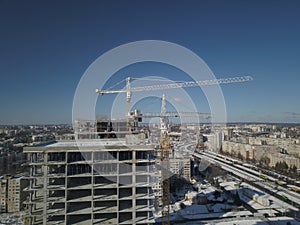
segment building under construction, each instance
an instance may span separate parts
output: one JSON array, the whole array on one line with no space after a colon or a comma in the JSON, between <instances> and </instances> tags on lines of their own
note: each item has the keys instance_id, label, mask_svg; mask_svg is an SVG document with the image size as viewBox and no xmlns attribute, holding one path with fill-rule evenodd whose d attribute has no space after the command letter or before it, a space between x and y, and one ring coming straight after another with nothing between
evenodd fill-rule
<instances>
[{"instance_id":1,"label":"building under construction","mask_svg":"<svg viewBox=\"0 0 300 225\"><path fill-rule=\"evenodd\" d=\"M28 217L28 224L141 224L151 224L155 222L152 213L154 196L152 192L150 177L155 163L153 155L154 147L150 145L143 144L127 143L123 140L117 139L95 139L93 140L80 140L77 142L59 142L41 147L28 147L24 148L24 152L28 155L30 174L29 178L30 184L28 191L30 194L27 201ZM126 139L133 140L133 137Z\"/></svg>"}]
</instances>

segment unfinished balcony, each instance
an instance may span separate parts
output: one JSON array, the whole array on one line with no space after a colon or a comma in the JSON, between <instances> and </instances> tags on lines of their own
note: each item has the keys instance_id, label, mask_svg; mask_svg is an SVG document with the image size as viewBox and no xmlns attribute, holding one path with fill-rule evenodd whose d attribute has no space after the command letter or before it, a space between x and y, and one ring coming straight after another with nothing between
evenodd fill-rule
<instances>
[{"instance_id":1,"label":"unfinished balcony","mask_svg":"<svg viewBox=\"0 0 300 225\"><path fill-rule=\"evenodd\" d=\"M83 214L87 214L91 212L92 210L91 206L91 202L87 201L83 201L79 202L68 202L67 205L67 214L70 215L70 214L74 215Z\"/></svg>"},{"instance_id":2,"label":"unfinished balcony","mask_svg":"<svg viewBox=\"0 0 300 225\"><path fill-rule=\"evenodd\" d=\"M99 189L112 188L116 188L118 187L117 180L118 182L118 177L115 175L109 175L105 176L98 176L94 177L94 189Z\"/></svg>"},{"instance_id":3,"label":"unfinished balcony","mask_svg":"<svg viewBox=\"0 0 300 225\"><path fill-rule=\"evenodd\" d=\"M106 175L104 176L108 175L112 175L117 174L118 168L118 164L116 163L96 163L98 164L94 164L93 168L95 176L96 175L102 175L100 176Z\"/></svg>"},{"instance_id":4,"label":"unfinished balcony","mask_svg":"<svg viewBox=\"0 0 300 225\"><path fill-rule=\"evenodd\" d=\"M67 172L68 177L80 177L91 176L92 174L91 166L88 164L71 164L73 165L68 165Z\"/></svg>"},{"instance_id":5,"label":"unfinished balcony","mask_svg":"<svg viewBox=\"0 0 300 225\"><path fill-rule=\"evenodd\" d=\"M92 201L91 189L84 189L82 190L68 190L67 195L67 201L70 202L75 202L88 201Z\"/></svg>"},{"instance_id":6,"label":"unfinished balcony","mask_svg":"<svg viewBox=\"0 0 300 225\"><path fill-rule=\"evenodd\" d=\"M67 156L67 160L68 164L73 164L90 163L88 164L92 163L92 152L68 152Z\"/></svg>"},{"instance_id":7,"label":"unfinished balcony","mask_svg":"<svg viewBox=\"0 0 300 225\"><path fill-rule=\"evenodd\" d=\"M132 216L132 212L123 212L119 213L119 223L117 224L133 224L134 220L133 222L132 218L133 220Z\"/></svg>"},{"instance_id":8,"label":"unfinished balcony","mask_svg":"<svg viewBox=\"0 0 300 225\"><path fill-rule=\"evenodd\" d=\"M47 215L62 215L64 216L66 214L65 209L65 202L51 202L53 203L48 203L47 211Z\"/></svg>"},{"instance_id":9,"label":"unfinished balcony","mask_svg":"<svg viewBox=\"0 0 300 225\"><path fill-rule=\"evenodd\" d=\"M92 185L91 180L92 182L92 177L82 177L79 179L76 177L72 177L68 178L67 186L68 190L85 189L91 189L92 187Z\"/></svg>"},{"instance_id":10,"label":"unfinished balcony","mask_svg":"<svg viewBox=\"0 0 300 225\"><path fill-rule=\"evenodd\" d=\"M91 215L92 214L86 213L85 214L81 214L67 215L67 224L70 225L76 224L77 225L83 225L92 224Z\"/></svg>"},{"instance_id":11,"label":"unfinished balcony","mask_svg":"<svg viewBox=\"0 0 300 225\"><path fill-rule=\"evenodd\" d=\"M117 212L118 210L118 205L117 200L115 201L109 201L105 200L107 201L95 201L94 204L94 212L97 213L106 213Z\"/></svg>"},{"instance_id":12,"label":"unfinished balcony","mask_svg":"<svg viewBox=\"0 0 300 225\"><path fill-rule=\"evenodd\" d=\"M121 188L123 189L119 189L119 200L129 200L133 198L132 194L133 192L132 193L132 188Z\"/></svg>"},{"instance_id":13,"label":"unfinished balcony","mask_svg":"<svg viewBox=\"0 0 300 225\"><path fill-rule=\"evenodd\" d=\"M94 190L94 194L93 199L97 201L103 201L112 200L116 200L118 199L117 190L118 189L112 188L110 189L98 189Z\"/></svg>"},{"instance_id":14,"label":"unfinished balcony","mask_svg":"<svg viewBox=\"0 0 300 225\"><path fill-rule=\"evenodd\" d=\"M133 208L133 204L132 202L133 200L131 199L129 200L123 200L119 201L119 210L117 211L122 212L132 212Z\"/></svg>"},{"instance_id":15,"label":"unfinished balcony","mask_svg":"<svg viewBox=\"0 0 300 225\"><path fill-rule=\"evenodd\" d=\"M93 225L94 224L98 224L113 225L118 223L118 216L117 212L113 212L109 213L101 214L94 213Z\"/></svg>"}]
</instances>

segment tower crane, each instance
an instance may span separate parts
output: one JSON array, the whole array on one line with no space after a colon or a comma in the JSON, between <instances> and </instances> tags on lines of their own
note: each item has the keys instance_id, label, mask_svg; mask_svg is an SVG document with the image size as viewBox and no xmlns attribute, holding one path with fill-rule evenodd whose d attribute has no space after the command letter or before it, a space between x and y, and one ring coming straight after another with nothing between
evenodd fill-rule
<instances>
[{"instance_id":1,"label":"tower crane","mask_svg":"<svg viewBox=\"0 0 300 225\"><path fill-rule=\"evenodd\" d=\"M126 88L117 90L102 90L96 89L96 93L102 96L105 94L113 94L126 93L126 101L129 106L131 102L132 93L135 92L151 91L181 88L201 86L208 86L215 85L236 83L252 81L254 79L250 76L243 76L241 77L225 78L219 79L207 80L195 81L181 82L169 84L161 84L144 86L136 87L131 87L131 78L129 77L126 78ZM164 124L161 125L160 150L160 160L162 168L161 182L162 200L162 225L170 225L170 207L169 209L170 201L170 191L169 172L170 164L169 166L170 143L168 135L164 126ZM167 113L163 104L162 106L161 119L166 118ZM128 106L127 116L130 117L131 108Z\"/></svg>"},{"instance_id":2,"label":"tower crane","mask_svg":"<svg viewBox=\"0 0 300 225\"><path fill-rule=\"evenodd\" d=\"M250 76L244 76L240 77L226 78L209 80L195 81L181 82L169 84L161 84L145 86L137 87L132 87L131 89L131 77L127 77L126 80L126 89L112 90L102 90L96 89L96 93L101 94L99 95L109 94L113 94L126 93L126 100L127 102L131 102L132 91L133 92L151 91L160 90L171 89L182 88L191 87L202 86L206 86L224 84L228 84L232 83L245 82L251 81L254 79Z\"/></svg>"}]
</instances>

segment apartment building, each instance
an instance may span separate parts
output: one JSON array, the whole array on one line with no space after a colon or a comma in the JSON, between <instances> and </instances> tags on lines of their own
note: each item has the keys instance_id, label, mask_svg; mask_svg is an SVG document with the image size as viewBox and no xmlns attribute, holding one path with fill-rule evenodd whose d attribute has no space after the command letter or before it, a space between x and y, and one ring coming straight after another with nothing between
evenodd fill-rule
<instances>
[{"instance_id":1,"label":"apartment building","mask_svg":"<svg viewBox=\"0 0 300 225\"><path fill-rule=\"evenodd\" d=\"M7 212L10 213L14 213L22 211L24 209L24 205L23 204L26 199L28 193L23 191L28 185L29 181L22 176L14 176L7 179Z\"/></svg>"},{"instance_id":2,"label":"apartment building","mask_svg":"<svg viewBox=\"0 0 300 225\"><path fill-rule=\"evenodd\" d=\"M27 192L22 191L28 186L28 180L27 178L26 180L24 176L5 176L0 177L0 212L5 213L16 213L21 211L25 208L23 204L26 199L27 195Z\"/></svg>"},{"instance_id":3,"label":"apartment building","mask_svg":"<svg viewBox=\"0 0 300 225\"><path fill-rule=\"evenodd\" d=\"M2 175L0 178L0 213L6 213L7 211L7 206L6 202L7 198L7 179L5 179Z\"/></svg>"},{"instance_id":4,"label":"apartment building","mask_svg":"<svg viewBox=\"0 0 300 225\"><path fill-rule=\"evenodd\" d=\"M177 157L179 158L173 158L169 160L170 162L170 170L172 174L177 175L182 178L186 179L188 182L191 178L191 171L190 160L189 158L179 157L181 158Z\"/></svg>"},{"instance_id":5,"label":"apartment building","mask_svg":"<svg viewBox=\"0 0 300 225\"><path fill-rule=\"evenodd\" d=\"M42 147L28 147L24 148L24 152L28 154L30 174L28 178L30 182L28 190L30 194L29 198L27 202L29 213L28 220L30 224L131 224L139 224L144 225L154 223L154 219L152 214L154 197L151 186L150 175L152 174L155 161L153 156L154 146L142 144L138 145L132 144L127 144L122 140L103 139L101 140L87 140L59 142Z\"/></svg>"}]
</instances>

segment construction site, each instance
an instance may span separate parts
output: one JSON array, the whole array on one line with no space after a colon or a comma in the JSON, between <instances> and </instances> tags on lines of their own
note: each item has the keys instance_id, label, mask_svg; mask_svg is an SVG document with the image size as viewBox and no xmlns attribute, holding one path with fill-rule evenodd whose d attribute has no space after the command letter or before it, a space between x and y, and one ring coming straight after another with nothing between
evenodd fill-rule
<instances>
[{"instance_id":1,"label":"construction site","mask_svg":"<svg viewBox=\"0 0 300 225\"><path fill-rule=\"evenodd\" d=\"M125 143L107 140L106 144L88 141L89 142L82 141L77 144L81 145L79 150L76 143L69 142L57 143L43 147L26 148L26 152L30 159L30 185L28 190L31 193L27 203L30 208L30 215L29 216L30 224L148 224L153 223L152 209L154 197L151 188L150 176L153 171L151 170L154 163L153 152L154 148L152 146L132 145L128 148Z\"/></svg>"},{"instance_id":2,"label":"construction site","mask_svg":"<svg viewBox=\"0 0 300 225\"><path fill-rule=\"evenodd\" d=\"M139 127L143 114L138 110L129 109L126 119L78 120L74 121L75 141L64 141L51 143L44 146L25 147L23 152L27 154L29 173L28 179L30 184L27 189L29 196L26 202L27 216L26 224L155 224L154 210L159 210L160 224L170 224L170 187L175 184L170 178L175 174L180 175L189 181L191 173L190 157L180 157L176 159L172 142L180 139L180 134L171 134L168 122L168 117L177 116L195 116L210 117L210 113L198 113L168 112L166 108L166 97L163 93L161 112L154 115L147 114L146 117L160 117L160 127L157 134L150 134L149 129ZM232 83L250 81L252 77L243 77L204 81L188 82L169 85L159 85L135 88L130 87L130 77L126 81L126 89L111 91L95 90L99 95L119 93L126 93L126 101L130 104L132 92L150 90L157 90ZM149 139L154 135L160 139Z\"/></svg>"}]
</instances>

